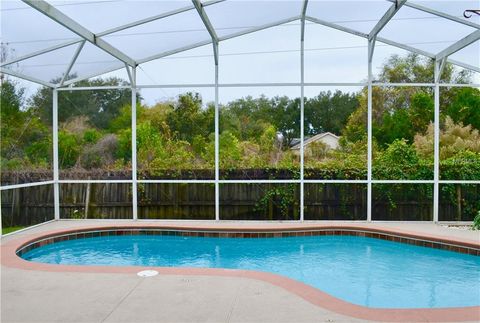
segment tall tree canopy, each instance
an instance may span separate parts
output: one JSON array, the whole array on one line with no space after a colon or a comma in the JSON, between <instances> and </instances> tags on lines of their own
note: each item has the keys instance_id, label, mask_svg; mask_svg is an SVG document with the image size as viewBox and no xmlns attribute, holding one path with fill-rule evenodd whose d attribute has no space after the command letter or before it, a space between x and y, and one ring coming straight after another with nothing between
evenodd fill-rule
<instances>
[{"instance_id":1,"label":"tall tree canopy","mask_svg":"<svg viewBox=\"0 0 480 323\"><path fill-rule=\"evenodd\" d=\"M131 104L131 91L128 89L107 89L103 90L81 91L60 91L58 95L58 116L59 124L77 116L86 116L91 124L91 125L100 129L106 129L110 121L119 115L123 106ZM43 87L32 97L29 104L37 109L41 120L46 124L51 124L52 120L52 101L53 99L51 90ZM86 80L78 82L77 86L93 87L94 86L118 86L127 85L127 83L118 78L109 78L107 79L100 79Z\"/></svg>"}]
</instances>

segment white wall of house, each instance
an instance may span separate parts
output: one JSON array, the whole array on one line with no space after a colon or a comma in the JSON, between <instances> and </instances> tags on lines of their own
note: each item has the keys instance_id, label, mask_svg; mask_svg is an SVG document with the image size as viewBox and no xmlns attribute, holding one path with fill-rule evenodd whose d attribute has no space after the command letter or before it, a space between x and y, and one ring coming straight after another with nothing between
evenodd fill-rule
<instances>
[{"instance_id":1,"label":"white wall of house","mask_svg":"<svg viewBox=\"0 0 480 323\"><path fill-rule=\"evenodd\" d=\"M340 137L333 134L329 132L324 133L318 134L304 141L304 147L305 151L308 151L308 146L313 143L316 142L321 142L325 144L331 149L337 149L339 146L339 141ZM291 147L294 153L299 154L300 150L300 143L297 144Z\"/></svg>"}]
</instances>

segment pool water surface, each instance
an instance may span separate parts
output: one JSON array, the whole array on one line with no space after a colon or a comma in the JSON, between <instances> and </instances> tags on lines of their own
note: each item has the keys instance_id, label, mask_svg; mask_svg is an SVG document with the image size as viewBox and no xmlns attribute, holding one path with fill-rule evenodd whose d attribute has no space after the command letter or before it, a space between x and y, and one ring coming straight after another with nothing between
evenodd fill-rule
<instances>
[{"instance_id":1,"label":"pool water surface","mask_svg":"<svg viewBox=\"0 0 480 323\"><path fill-rule=\"evenodd\" d=\"M476 306L480 305L480 257L454 252L359 236L322 236L267 238L218 238L156 235L119 235L77 239L53 243L26 252L22 256L25 260L50 264L120 266L141 266L221 268L263 271L282 275L310 285L345 301L359 305L376 308L438 308Z\"/></svg>"}]
</instances>

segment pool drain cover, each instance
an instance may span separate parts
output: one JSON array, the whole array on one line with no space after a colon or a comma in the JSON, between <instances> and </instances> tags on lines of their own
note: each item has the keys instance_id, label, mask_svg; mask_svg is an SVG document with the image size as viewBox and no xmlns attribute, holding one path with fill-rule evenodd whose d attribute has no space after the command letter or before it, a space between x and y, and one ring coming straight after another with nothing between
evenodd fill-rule
<instances>
[{"instance_id":1,"label":"pool drain cover","mask_svg":"<svg viewBox=\"0 0 480 323\"><path fill-rule=\"evenodd\" d=\"M152 277L158 275L158 271L152 270L143 270L145 271L141 271L137 273L138 276L143 277Z\"/></svg>"}]
</instances>

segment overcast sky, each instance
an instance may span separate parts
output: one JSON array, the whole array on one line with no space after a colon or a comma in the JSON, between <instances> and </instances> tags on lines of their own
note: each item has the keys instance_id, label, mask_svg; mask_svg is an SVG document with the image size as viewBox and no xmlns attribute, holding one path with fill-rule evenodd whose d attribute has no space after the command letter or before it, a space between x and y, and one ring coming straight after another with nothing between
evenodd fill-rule
<instances>
[{"instance_id":1,"label":"overcast sky","mask_svg":"<svg viewBox=\"0 0 480 323\"><path fill-rule=\"evenodd\" d=\"M221 83L300 82L300 22L294 22L220 42L219 79ZM365 39L312 23L307 23L305 38L305 82L361 82L367 80L367 43ZM209 35L195 10L106 36L105 40L136 60L208 39ZM2 1L1 20L2 43L7 43L10 58L17 57L77 38L74 34L18 1ZM96 33L133 21L190 5L191 1L50 1L60 10ZM476 29L409 8L404 6L378 36L404 43L435 54ZM168 57L143 64L138 69L138 84L182 84L215 83L215 72L211 44ZM282 19L298 15L301 9L301 2L287 1L228 1L205 8L220 37ZM307 15L367 33L392 3L385 1L317 1L309 0ZM48 81L63 74L78 46L77 44L11 66L16 70ZM121 65L111 56L90 44L86 44L71 72L84 75ZM225 102L248 95L286 95L298 98L301 90L297 87L247 88L220 88L220 101ZM214 101L214 88L190 88L186 89L154 89L142 90L142 95L149 104L174 97L187 90L200 92L205 101ZM465 9L479 9L480 1L410 1L460 17ZM392 54L407 55L405 51L377 42L372 69L376 73ZM474 66L480 66L480 41L455 54L452 58ZM312 96L322 90L358 91L359 87L309 87L305 89L306 96ZM35 92L36 86L28 82L22 82L29 95ZM124 71L107 74L127 78ZM478 15L468 21L480 23ZM480 84L480 78L477 72L473 79Z\"/></svg>"}]
</instances>

